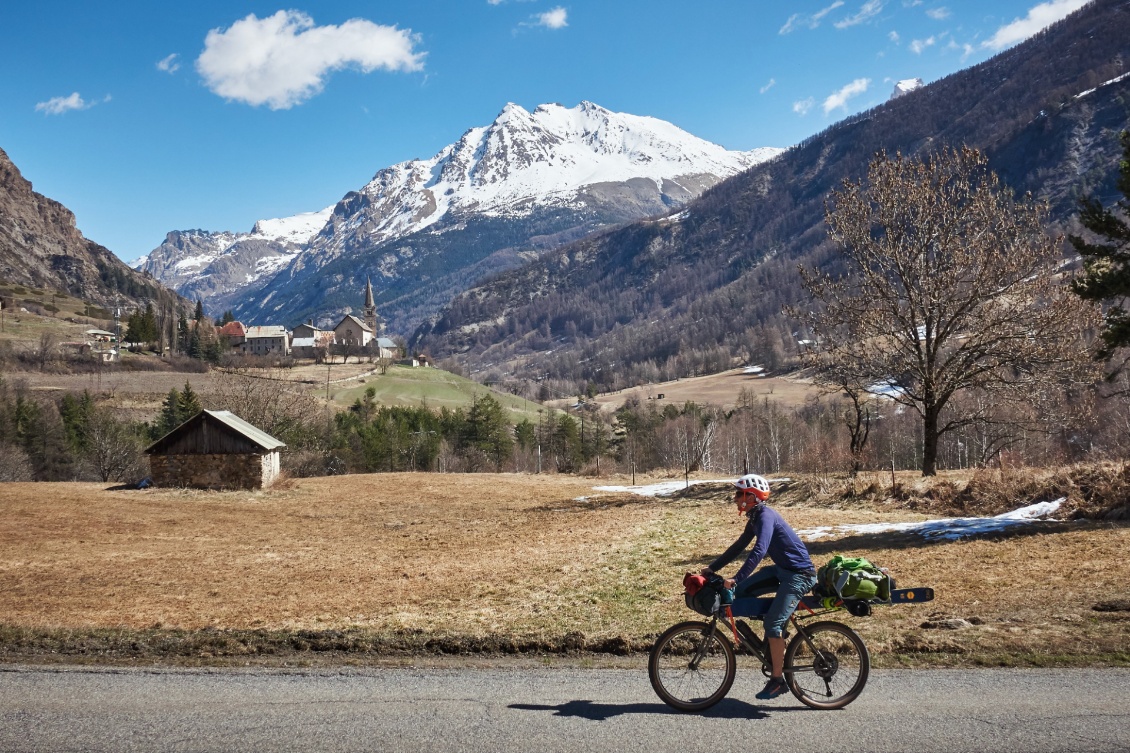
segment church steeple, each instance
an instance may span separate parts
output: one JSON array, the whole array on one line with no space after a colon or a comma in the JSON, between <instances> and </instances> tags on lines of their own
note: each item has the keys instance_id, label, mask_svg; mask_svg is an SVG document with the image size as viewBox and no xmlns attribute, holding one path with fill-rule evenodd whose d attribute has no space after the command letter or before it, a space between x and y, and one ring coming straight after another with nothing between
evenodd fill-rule
<instances>
[{"instance_id":1,"label":"church steeple","mask_svg":"<svg viewBox=\"0 0 1130 753\"><path fill-rule=\"evenodd\" d=\"M379 334L377 315L371 280L367 278L365 293L365 299L363 312L364 318L364 322L370 329L374 338Z\"/></svg>"}]
</instances>

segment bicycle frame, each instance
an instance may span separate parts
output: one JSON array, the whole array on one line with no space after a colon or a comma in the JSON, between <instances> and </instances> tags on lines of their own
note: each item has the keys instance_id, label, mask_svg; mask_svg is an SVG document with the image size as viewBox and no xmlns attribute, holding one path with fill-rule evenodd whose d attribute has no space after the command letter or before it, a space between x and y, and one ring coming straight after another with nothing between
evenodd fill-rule
<instances>
[{"instance_id":1,"label":"bicycle frame","mask_svg":"<svg viewBox=\"0 0 1130 753\"><path fill-rule=\"evenodd\" d=\"M732 612L731 605L727 604L713 614L710 625L712 631L720 621L728 628L733 637L735 645L745 649L749 653L761 660L764 673L771 665L771 658L767 651L751 643L738 631L735 618ZM813 644L810 637L803 627L801 621L838 611L840 607L815 611L801 601L789 618L789 622L798 635L802 636L809 649L815 653L817 649ZM798 617L797 614L802 607L809 612ZM795 672L797 668L793 667L790 671ZM768 645L763 643L766 649ZM811 669L810 666L803 669Z\"/></svg>"}]
</instances>

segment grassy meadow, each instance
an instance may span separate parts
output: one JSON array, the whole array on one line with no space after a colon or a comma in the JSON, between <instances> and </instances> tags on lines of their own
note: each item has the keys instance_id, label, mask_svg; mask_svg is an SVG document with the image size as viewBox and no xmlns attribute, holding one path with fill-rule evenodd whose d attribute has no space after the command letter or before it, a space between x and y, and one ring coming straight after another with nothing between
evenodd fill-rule
<instances>
[{"instance_id":1,"label":"grassy meadow","mask_svg":"<svg viewBox=\"0 0 1130 753\"><path fill-rule=\"evenodd\" d=\"M659 631L693 615L683 604L680 579L720 553L742 530L725 483L702 483L665 498L593 489L627 481L559 476L406 473L289 480L266 492L121 491L98 484L0 483L0 660L214 663L359 663L455 656L585 656L636 663ZM1125 557L1130 538L1126 519L1040 521L1011 534L932 543L902 532L817 540L809 546L818 565L835 553L861 554L892 570L901 586L932 586L938 599L928 604L879 607L869 619L837 614L865 636L877 666L1130 664L1130 589ZM802 478L783 485L775 503L797 530L837 524L925 520L971 504L961 491L978 480L949 476L926 488L911 475L886 488L885 475L868 481L868 491L850 495L842 479ZM1078 484L1067 510L1097 510ZM920 510L909 510L908 494L921 502ZM1008 508L1025 500L995 500Z\"/></svg>"}]
</instances>

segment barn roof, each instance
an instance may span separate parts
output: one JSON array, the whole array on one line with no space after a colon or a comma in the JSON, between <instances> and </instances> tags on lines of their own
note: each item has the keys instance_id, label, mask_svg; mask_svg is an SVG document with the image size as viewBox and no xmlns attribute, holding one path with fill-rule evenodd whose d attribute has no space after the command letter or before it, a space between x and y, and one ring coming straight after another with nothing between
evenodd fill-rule
<instances>
[{"instance_id":1,"label":"barn roof","mask_svg":"<svg viewBox=\"0 0 1130 753\"><path fill-rule=\"evenodd\" d=\"M146 449L146 453L150 454L162 450L178 437L191 430L200 423L206 421L214 421L219 423L266 451L274 450L286 446L283 442L262 431L229 411L217 411L203 410L155 442Z\"/></svg>"}]
</instances>

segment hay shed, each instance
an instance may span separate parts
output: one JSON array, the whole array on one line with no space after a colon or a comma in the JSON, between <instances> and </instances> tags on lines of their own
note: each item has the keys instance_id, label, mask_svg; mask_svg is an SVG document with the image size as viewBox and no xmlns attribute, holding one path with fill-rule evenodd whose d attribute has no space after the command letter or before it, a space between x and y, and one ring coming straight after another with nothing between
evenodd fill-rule
<instances>
[{"instance_id":1,"label":"hay shed","mask_svg":"<svg viewBox=\"0 0 1130 753\"><path fill-rule=\"evenodd\" d=\"M146 451L150 458L152 482L158 487L187 487L207 489L254 489L267 487L278 477L280 466L280 451L285 444L230 412L203 410L149 446Z\"/></svg>"}]
</instances>

